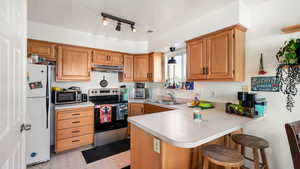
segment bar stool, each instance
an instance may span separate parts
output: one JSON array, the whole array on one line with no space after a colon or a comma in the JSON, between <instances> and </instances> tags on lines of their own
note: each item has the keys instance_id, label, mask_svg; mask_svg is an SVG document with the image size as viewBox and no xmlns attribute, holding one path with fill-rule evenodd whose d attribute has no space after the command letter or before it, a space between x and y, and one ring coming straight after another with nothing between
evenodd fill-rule
<instances>
[{"instance_id":1,"label":"bar stool","mask_svg":"<svg viewBox=\"0 0 300 169\"><path fill-rule=\"evenodd\" d=\"M208 145L203 147L202 151L203 151L204 160L203 165L203 169L209 169L209 163L211 163L220 166L225 167L225 169L240 169L240 168L243 164L243 156L237 151L233 149L225 147L226 146L211 144L213 145Z\"/></svg>"},{"instance_id":2,"label":"bar stool","mask_svg":"<svg viewBox=\"0 0 300 169\"><path fill-rule=\"evenodd\" d=\"M250 135L242 134L237 134L232 136L232 140L237 144L241 145L241 152L245 159L254 162L255 169L269 169L269 168L266 155L265 153L265 149L269 147L269 143L265 139L258 137ZM245 152L245 147L247 147L252 148L253 152L253 159L246 157ZM262 159L262 163L260 163L259 154L259 150Z\"/></svg>"}]
</instances>

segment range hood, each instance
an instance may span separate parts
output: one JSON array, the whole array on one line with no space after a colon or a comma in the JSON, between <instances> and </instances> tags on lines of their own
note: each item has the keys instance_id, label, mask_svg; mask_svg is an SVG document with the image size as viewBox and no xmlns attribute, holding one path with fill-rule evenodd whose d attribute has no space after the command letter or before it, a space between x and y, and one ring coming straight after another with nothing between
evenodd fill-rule
<instances>
[{"instance_id":1,"label":"range hood","mask_svg":"<svg viewBox=\"0 0 300 169\"><path fill-rule=\"evenodd\" d=\"M105 72L114 72L118 73L119 72L123 72L123 66L111 66L101 65L93 64L92 67L92 71Z\"/></svg>"}]
</instances>

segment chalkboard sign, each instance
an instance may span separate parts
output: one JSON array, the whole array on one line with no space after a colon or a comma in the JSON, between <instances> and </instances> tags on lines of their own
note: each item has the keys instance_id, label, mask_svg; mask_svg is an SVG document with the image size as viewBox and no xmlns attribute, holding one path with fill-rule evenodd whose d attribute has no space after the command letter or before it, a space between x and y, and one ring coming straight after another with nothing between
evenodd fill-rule
<instances>
[{"instance_id":1,"label":"chalkboard sign","mask_svg":"<svg viewBox=\"0 0 300 169\"><path fill-rule=\"evenodd\" d=\"M276 77L277 76L265 76L263 77L251 77L251 90L254 91L273 92L279 92L279 82Z\"/></svg>"}]
</instances>

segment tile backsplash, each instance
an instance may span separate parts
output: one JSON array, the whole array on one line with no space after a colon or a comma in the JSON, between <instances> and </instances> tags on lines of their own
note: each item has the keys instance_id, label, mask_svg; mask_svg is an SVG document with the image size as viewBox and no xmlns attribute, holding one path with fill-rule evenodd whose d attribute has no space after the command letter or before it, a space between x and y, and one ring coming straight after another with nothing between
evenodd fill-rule
<instances>
[{"instance_id":1,"label":"tile backsplash","mask_svg":"<svg viewBox=\"0 0 300 169\"><path fill-rule=\"evenodd\" d=\"M125 85L129 87L133 87L134 85L134 83L125 83L119 82L118 77L118 73L114 73L100 72L92 71L91 74L91 80L86 82L58 82L53 79L53 81L52 86L66 88L68 88L72 86L76 86L80 87L83 92L87 92L89 90L87 89L97 88L101 88L100 83L101 79L102 81L104 76L107 81L108 81L108 85L107 88L118 88L122 85Z\"/></svg>"}]
</instances>

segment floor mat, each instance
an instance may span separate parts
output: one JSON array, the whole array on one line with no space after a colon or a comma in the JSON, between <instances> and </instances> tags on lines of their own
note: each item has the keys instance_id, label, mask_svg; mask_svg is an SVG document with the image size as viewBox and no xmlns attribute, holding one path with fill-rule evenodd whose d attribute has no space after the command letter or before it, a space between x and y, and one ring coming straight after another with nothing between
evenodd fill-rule
<instances>
[{"instance_id":1,"label":"floor mat","mask_svg":"<svg viewBox=\"0 0 300 169\"><path fill-rule=\"evenodd\" d=\"M106 158L110 156L124 152L129 150L130 148L130 140L128 139L124 139L126 140L123 140L115 142L105 145L96 147L89 150L82 151L82 153L84 157L87 164L90 163Z\"/></svg>"},{"instance_id":2,"label":"floor mat","mask_svg":"<svg viewBox=\"0 0 300 169\"><path fill-rule=\"evenodd\" d=\"M124 169L130 169L130 166L126 166L128 167L121 168Z\"/></svg>"}]
</instances>

